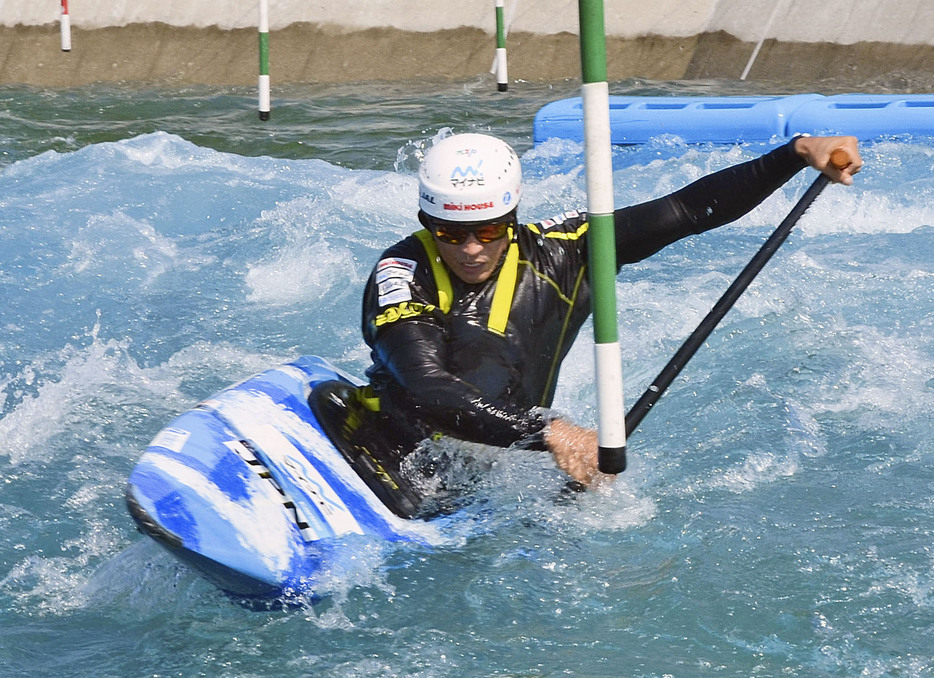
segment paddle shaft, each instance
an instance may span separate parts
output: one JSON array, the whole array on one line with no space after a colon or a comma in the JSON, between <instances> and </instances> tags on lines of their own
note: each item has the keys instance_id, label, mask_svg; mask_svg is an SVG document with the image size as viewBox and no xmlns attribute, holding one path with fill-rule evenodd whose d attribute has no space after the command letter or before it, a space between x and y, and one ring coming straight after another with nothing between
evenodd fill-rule
<instances>
[{"instance_id":1,"label":"paddle shaft","mask_svg":"<svg viewBox=\"0 0 934 678\"><path fill-rule=\"evenodd\" d=\"M693 356L752 281L787 238L796 223L830 181L826 174L820 174L801 198L703 320L676 353L626 415L625 428L627 436L631 434L687 363Z\"/></svg>"}]
</instances>

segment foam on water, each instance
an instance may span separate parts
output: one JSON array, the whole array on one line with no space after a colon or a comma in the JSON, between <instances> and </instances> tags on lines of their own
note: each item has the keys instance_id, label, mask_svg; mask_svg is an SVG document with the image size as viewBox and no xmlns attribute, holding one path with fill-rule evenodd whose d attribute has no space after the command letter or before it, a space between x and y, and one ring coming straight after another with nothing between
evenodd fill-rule
<instances>
[{"instance_id":1,"label":"foam on water","mask_svg":"<svg viewBox=\"0 0 934 678\"><path fill-rule=\"evenodd\" d=\"M322 354L353 374L363 374L369 354L358 333L361 286L381 250L414 229L415 160L441 126L381 151L393 169L351 168L318 159L255 157L205 147L164 131L18 158L0 171L0 472L0 626L14 641L0 650L0 668L14 675L45 675L62 661L96 675L471 675L568 673L572 675L925 675L934 665L928 645L934 622L931 483L933 382L934 145L889 140L865 147L867 165L854 188L830 187L632 437L629 470L614 483L582 496L566 496L563 476L542 455L470 449L463 479L474 483L474 502L436 524L429 544L394 545L350 538L331 554L318 585L327 598L292 611L253 612L236 606L133 529L122 500L124 480L148 442L173 416L235 381L304 353ZM681 243L622 271L616 282L627 402L633 402L801 194L813 175L804 172L741 222ZM618 203L642 201L766 149L693 147L665 139L613 154ZM585 204L581 145L553 140L522 153L528 183L522 214L537 219ZM595 422L592 343L588 325L563 367L555 407L585 424ZM103 660L88 660L88 629L100 632ZM63 641L58 657L41 658L49 633Z\"/></svg>"}]
</instances>

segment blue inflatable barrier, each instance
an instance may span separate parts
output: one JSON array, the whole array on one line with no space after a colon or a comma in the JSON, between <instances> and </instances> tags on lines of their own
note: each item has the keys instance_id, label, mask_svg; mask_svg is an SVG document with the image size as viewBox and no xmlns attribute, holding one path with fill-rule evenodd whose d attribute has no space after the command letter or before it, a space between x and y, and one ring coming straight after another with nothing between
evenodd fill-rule
<instances>
[{"instance_id":1,"label":"blue inflatable barrier","mask_svg":"<svg viewBox=\"0 0 934 678\"><path fill-rule=\"evenodd\" d=\"M790 115L788 123L789 137L799 133L818 134L849 134L865 140L894 135L934 136L934 95L863 95L851 94L814 99L801 106Z\"/></svg>"},{"instance_id":2,"label":"blue inflatable barrier","mask_svg":"<svg viewBox=\"0 0 934 678\"><path fill-rule=\"evenodd\" d=\"M934 95L869 95L855 94L827 96L812 93L779 97L657 97L610 96L611 143L618 145L642 144L662 135L674 135L689 143L739 143L789 139L796 134L848 134L866 140L895 135L934 135ZM583 141L583 111L581 98L576 97L550 103L542 107L535 116L533 134L535 145L553 137Z\"/></svg>"}]
</instances>

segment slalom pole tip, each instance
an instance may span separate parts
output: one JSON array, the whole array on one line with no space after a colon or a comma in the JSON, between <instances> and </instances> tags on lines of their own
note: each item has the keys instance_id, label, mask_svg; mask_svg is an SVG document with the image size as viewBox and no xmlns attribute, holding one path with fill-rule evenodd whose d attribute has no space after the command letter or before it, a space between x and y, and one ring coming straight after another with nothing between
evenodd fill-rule
<instances>
[{"instance_id":1,"label":"slalom pole tip","mask_svg":"<svg viewBox=\"0 0 934 678\"><path fill-rule=\"evenodd\" d=\"M618 474L622 472L626 469L626 446L612 448L608 448L600 446L598 449L598 468L600 472L607 474Z\"/></svg>"}]
</instances>

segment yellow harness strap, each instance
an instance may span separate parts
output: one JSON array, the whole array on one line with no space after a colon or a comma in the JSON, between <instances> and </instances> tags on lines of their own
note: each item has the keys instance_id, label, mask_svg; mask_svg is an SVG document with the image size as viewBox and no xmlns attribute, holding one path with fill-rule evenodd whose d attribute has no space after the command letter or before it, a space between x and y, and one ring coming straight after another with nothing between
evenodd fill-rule
<instances>
[{"instance_id":1,"label":"yellow harness strap","mask_svg":"<svg viewBox=\"0 0 934 678\"><path fill-rule=\"evenodd\" d=\"M449 275L441 260L437 246L431 233L426 229L422 229L414 234L420 240L425 249L429 259L436 285L438 289L438 304L443 313L449 313L453 298L453 290Z\"/></svg>"},{"instance_id":2,"label":"yellow harness strap","mask_svg":"<svg viewBox=\"0 0 934 678\"><path fill-rule=\"evenodd\" d=\"M512 241L509 246L506 257L499 274L492 302L487 329L502 336L505 332L514 296L518 273L519 251L517 243ZM512 229L510 228L508 237L512 238Z\"/></svg>"},{"instance_id":3,"label":"yellow harness strap","mask_svg":"<svg viewBox=\"0 0 934 678\"><path fill-rule=\"evenodd\" d=\"M496 334L503 335L506 329L513 300L518 276L519 250L517 243L512 240L514 230L510 228L507 234L511 241L497 280L488 321L488 329ZM448 271L444 266L434 239L428 230L424 229L414 234L422 243L428 256L438 291L438 304L443 313L449 313L453 298L453 289Z\"/></svg>"},{"instance_id":4,"label":"yellow harness strap","mask_svg":"<svg viewBox=\"0 0 934 678\"><path fill-rule=\"evenodd\" d=\"M357 396L361 405L366 409L376 413L380 411L380 397L374 393L371 384L357 388Z\"/></svg>"}]
</instances>

